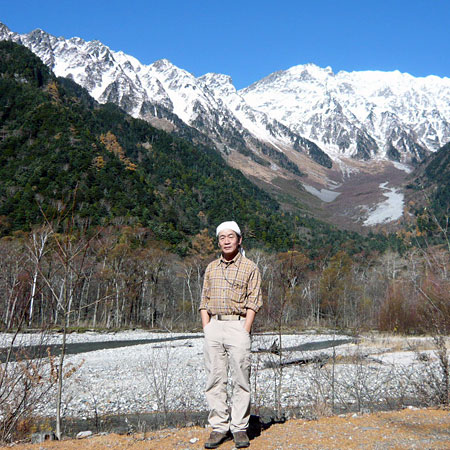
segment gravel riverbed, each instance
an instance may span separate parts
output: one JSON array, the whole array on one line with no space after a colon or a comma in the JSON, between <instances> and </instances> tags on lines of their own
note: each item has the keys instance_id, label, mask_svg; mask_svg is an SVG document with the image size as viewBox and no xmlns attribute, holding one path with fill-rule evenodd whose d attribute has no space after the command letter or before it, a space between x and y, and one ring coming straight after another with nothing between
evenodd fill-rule
<instances>
[{"instance_id":1,"label":"gravel riverbed","mask_svg":"<svg viewBox=\"0 0 450 450\"><path fill-rule=\"evenodd\" d=\"M389 406L394 398L401 401L417 397L416 386L423 384L424 367L439 374L439 368L434 351L426 346L420 346L421 340L410 341L378 340L376 345L368 339L352 341L350 336L312 333L282 335L282 352L280 358L278 337L273 334L254 335L252 342L252 391L254 408L274 408L279 401L284 408L305 409L317 414L338 404L362 411L371 409L374 405ZM137 330L114 333L73 333L68 335L68 343L156 340L150 343L117 348L110 348L69 355L65 359L66 370L76 366L75 373L64 381L63 416L85 419L109 414L118 415L136 413L179 411L203 411L207 409L203 391L205 380L203 364L203 334L155 333ZM45 416L55 416L55 392L50 391L46 399L36 406L36 413ZM18 335L15 345L29 346L39 344L42 337L37 334ZM50 334L45 336L43 345L57 344L61 343L61 334ZM11 335L0 334L0 346L7 347L11 341ZM317 350L306 350L308 344L316 344Z\"/></svg>"}]
</instances>

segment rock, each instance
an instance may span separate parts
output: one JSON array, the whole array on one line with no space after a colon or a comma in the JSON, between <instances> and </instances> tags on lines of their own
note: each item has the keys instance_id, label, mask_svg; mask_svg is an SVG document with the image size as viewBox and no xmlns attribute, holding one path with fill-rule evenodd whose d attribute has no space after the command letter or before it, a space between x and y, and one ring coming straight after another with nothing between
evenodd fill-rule
<instances>
[{"instance_id":1,"label":"rock","mask_svg":"<svg viewBox=\"0 0 450 450\"><path fill-rule=\"evenodd\" d=\"M193 444L199 441L199 439L197 438L193 438L188 441L192 444Z\"/></svg>"},{"instance_id":2,"label":"rock","mask_svg":"<svg viewBox=\"0 0 450 450\"><path fill-rule=\"evenodd\" d=\"M83 431L79 432L76 436L77 439L82 439L90 437L93 435L92 431L86 430L88 431Z\"/></svg>"},{"instance_id":3,"label":"rock","mask_svg":"<svg viewBox=\"0 0 450 450\"><path fill-rule=\"evenodd\" d=\"M50 441L57 440L56 436L53 432L43 431L41 432L33 433L31 437L31 442L32 444L37 443L42 443L46 441Z\"/></svg>"}]
</instances>

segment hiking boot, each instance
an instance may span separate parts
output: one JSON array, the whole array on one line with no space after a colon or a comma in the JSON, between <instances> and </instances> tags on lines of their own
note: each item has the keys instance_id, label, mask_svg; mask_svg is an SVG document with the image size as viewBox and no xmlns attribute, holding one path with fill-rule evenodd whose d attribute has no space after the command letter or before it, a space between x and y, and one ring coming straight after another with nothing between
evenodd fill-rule
<instances>
[{"instance_id":1,"label":"hiking boot","mask_svg":"<svg viewBox=\"0 0 450 450\"><path fill-rule=\"evenodd\" d=\"M246 432L244 431L233 432L233 436L236 448L245 448L250 446L250 442Z\"/></svg>"},{"instance_id":2,"label":"hiking boot","mask_svg":"<svg viewBox=\"0 0 450 450\"><path fill-rule=\"evenodd\" d=\"M227 433L215 432L217 431L212 431L210 435L208 440L206 441L204 445L205 449L214 449L220 446L224 441L228 440L229 437Z\"/></svg>"}]
</instances>

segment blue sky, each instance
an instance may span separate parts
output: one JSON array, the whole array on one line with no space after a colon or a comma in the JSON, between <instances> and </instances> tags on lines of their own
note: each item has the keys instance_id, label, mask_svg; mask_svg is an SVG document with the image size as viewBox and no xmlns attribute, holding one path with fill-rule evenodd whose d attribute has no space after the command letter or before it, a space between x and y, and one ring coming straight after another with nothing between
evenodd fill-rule
<instances>
[{"instance_id":1,"label":"blue sky","mask_svg":"<svg viewBox=\"0 0 450 450\"><path fill-rule=\"evenodd\" d=\"M450 1L446 0L340 0L278 1L157 0L99 1L76 0L0 0L0 20L15 32L26 33L38 27L54 35L69 38L75 36L88 40L97 39L115 50L122 50L147 64L164 58L198 76L208 72L224 73L231 76L237 88L245 87L275 71L310 62L322 67L331 66L334 71L377 70L407 72L415 76L433 75L450 77Z\"/></svg>"}]
</instances>

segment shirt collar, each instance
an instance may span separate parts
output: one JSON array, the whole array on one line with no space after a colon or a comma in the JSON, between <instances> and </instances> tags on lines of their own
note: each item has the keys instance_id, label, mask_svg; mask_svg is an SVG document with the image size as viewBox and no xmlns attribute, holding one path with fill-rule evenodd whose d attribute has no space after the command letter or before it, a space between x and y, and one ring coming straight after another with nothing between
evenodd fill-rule
<instances>
[{"instance_id":1,"label":"shirt collar","mask_svg":"<svg viewBox=\"0 0 450 450\"><path fill-rule=\"evenodd\" d=\"M236 263L239 259L241 256L241 254L239 250L235 257L231 260L230 261L226 261L223 257L223 255L221 255L219 259L218 264L219 266L222 262L223 263L227 265L231 265L229 264L233 263L237 264Z\"/></svg>"}]
</instances>

